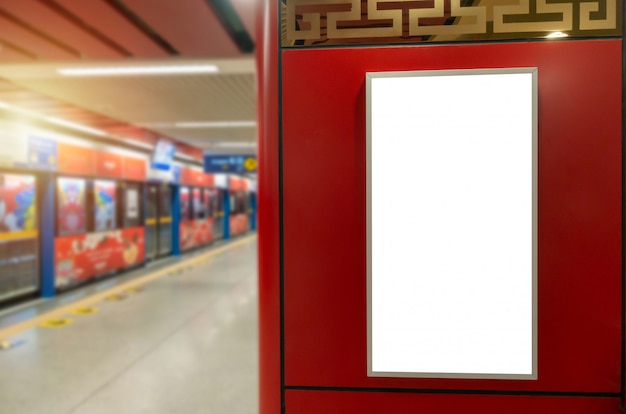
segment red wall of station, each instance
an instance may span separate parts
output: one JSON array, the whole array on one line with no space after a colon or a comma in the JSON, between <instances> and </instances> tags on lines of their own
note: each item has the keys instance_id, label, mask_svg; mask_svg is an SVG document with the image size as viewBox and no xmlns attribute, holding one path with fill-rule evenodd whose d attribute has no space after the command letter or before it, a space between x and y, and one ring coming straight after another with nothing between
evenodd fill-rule
<instances>
[{"instance_id":1,"label":"red wall of station","mask_svg":"<svg viewBox=\"0 0 626 414\"><path fill-rule=\"evenodd\" d=\"M621 77L621 40L592 40L382 48L286 50L282 54L283 221L284 271L284 370L276 359L281 346L278 329L280 299L276 258L278 245L278 151L274 127L278 105L273 94L276 80L271 61L273 46L268 46L261 71L261 122L259 215L261 370L261 413L277 413L277 381L284 372L286 412L292 414L330 412L353 413L376 412L394 413L417 412L445 414L458 412L475 413L618 413L621 361ZM366 374L365 115L365 72L372 71L538 67L539 87L539 318L538 381L456 380L368 378ZM422 390L464 390L454 395L384 393L386 388ZM549 393L544 396L470 395L483 392ZM597 393L596 398L565 398L552 393ZM337 387L359 388L363 392L330 392ZM428 104L415 95L415 111ZM411 210L409 205L404 213L410 221Z\"/></svg>"}]
</instances>

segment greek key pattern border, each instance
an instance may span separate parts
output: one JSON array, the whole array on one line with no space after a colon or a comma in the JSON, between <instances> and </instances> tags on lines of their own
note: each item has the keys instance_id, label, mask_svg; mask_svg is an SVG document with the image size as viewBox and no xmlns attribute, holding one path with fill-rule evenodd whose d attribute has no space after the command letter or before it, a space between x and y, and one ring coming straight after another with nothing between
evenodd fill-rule
<instances>
[{"instance_id":1,"label":"greek key pattern border","mask_svg":"<svg viewBox=\"0 0 626 414\"><path fill-rule=\"evenodd\" d=\"M616 0L506 0L487 1L483 0L417 0L413 1L399 0L282 0L283 46L298 44L312 44L316 41L326 41L331 40L335 43L354 43L361 39L366 43L375 38L400 39L421 41L518 38L536 37L554 32L570 33L577 36L594 37L616 36L621 35L621 4Z\"/></svg>"}]
</instances>

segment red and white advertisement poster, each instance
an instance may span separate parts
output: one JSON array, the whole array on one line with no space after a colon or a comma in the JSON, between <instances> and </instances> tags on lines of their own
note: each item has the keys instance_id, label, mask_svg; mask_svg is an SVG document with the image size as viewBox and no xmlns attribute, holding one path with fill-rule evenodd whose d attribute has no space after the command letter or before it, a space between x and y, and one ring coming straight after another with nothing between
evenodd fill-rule
<instances>
[{"instance_id":1,"label":"red and white advertisement poster","mask_svg":"<svg viewBox=\"0 0 626 414\"><path fill-rule=\"evenodd\" d=\"M181 222L180 225L180 246L181 250L186 250L206 244L210 243L213 239L213 219L204 219L202 220L197 220Z\"/></svg>"},{"instance_id":2,"label":"red and white advertisement poster","mask_svg":"<svg viewBox=\"0 0 626 414\"><path fill-rule=\"evenodd\" d=\"M59 177L57 180L57 226L59 235L63 236L84 233L86 230L86 181L83 179Z\"/></svg>"},{"instance_id":3,"label":"red and white advertisement poster","mask_svg":"<svg viewBox=\"0 0 626 414\"><path fill-rule=\"evenodd\" d=\"M144 227L132 228L71 236L55 238L55 284L57 288L66 288L94 277L139 264L144 261L145 247Z\"/></svg>"},{"instance_id":4,"label":"red and white advertisement poster","mask_svg":"<svg viewBox=\"0 0 626 414\"><path fill-rule=\"evenodd\" d=\"M190 195L189 188L184 187L180 189L180 223L187 221L191 219L190 215L191 215Z\"/></svg>"},{"instance_id":5,"label":"red and white advertisement poster","mask_svg":"<svg viewBox=\"0 0 626 414\"><path fill-rule=\"evenodd\" d=\"M96 175L103 177L118 178L123 178L123 158L121 155L104 151L96 151Z\"/></svg>"},{"instance_id":6,"label":"red and white advertisement poster","mask_svg":"<svg viewBox=\"0 0 626 414\"><path fill-rule=\"evenodd\" d=\"M230 216L230 233L232 236L244 233L249 230L249 218L247 214L236 214Z\"/></svg>"}]
</instances>

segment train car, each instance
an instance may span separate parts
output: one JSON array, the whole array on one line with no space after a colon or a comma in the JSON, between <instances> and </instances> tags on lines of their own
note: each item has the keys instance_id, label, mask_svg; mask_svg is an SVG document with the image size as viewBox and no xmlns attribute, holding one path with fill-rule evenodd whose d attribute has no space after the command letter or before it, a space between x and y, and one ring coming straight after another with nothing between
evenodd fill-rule
<instances>
[{"instance_id":1,"label":"train car","mask_svg":"<svg viewBox=\"0 0 626 414\"><path fill-rule=\"evenodd\" d=\"M154 167L156 155L145 151L137 151L58 132L23 127L25 136L15 136L15 142L21 142L23 156L7 150L5 155L16 158L0 171L0 306L29 297L50 296L105 277L110 277L141 266L153 260L207 246L214 241L229 236L228 227L235 236L248 230L248 224L240 216L249 209L246 182L237 178L230 180L228 175L220 175L219 181L213 174L204 173L200 165L161 158L159 168ZM235 197L233 215L228 210L231 201L229 197Z\"/></svg>"}]
</instances>

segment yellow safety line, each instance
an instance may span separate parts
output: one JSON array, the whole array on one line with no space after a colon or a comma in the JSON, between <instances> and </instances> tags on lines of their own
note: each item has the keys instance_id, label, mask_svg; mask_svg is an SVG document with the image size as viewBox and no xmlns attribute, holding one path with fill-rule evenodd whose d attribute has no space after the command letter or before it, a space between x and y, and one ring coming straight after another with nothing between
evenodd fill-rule
<instances>
[{"instance_id":1,"label":"yellow safety line","mask_svg":"<svg viewBox=\"0 0 626 414\"><path fill-rule=\"evenodd\" d=\"M159 223L168 223L172 222L172 217L163 217L159 218Z\"/></svg>"},{"instance_id":2,"label":"yellow safety line","mask_svg":"<svg viewBox=\"0 0 626 414\"><path fill-rule=\"evenodd\" d=\"M156 218L152 218L150 219L146 219L145 221L145 225L156 225L157 221L157 219Z\"/></svg>"},{"instance_id":3,"label":"yellow safety line","mask_svg":"<svg viewBox=\"0 0 626 414\"><path fill-rule=\"evenodd\" d=\"M26 231L10 232L0 233L0 241L11 240L23 239L28 238L34 238L38 236L38 231L36 230L28 230Z\"/></svg>"},{"instance_id":4,"label":"yellow safety line","mask_svg":"<svg viewBox=\"0 0 626 414\"><path fill-rule=\"evenodd\" d=\"M51 319L59 318L69 313L74 309L86 307L103 300L108 296L122 293L126 290L141 286L165 276L176 270L183 269L206 260L211 257L218 255L228 250L248 243L257 237L255 234L208 252L165 267L154 272L110 288L74 302L69 303L61 307L27 320L0 330L0 339L9 338L29 329L33 328Z\"/></svg>"}]
</instances>

